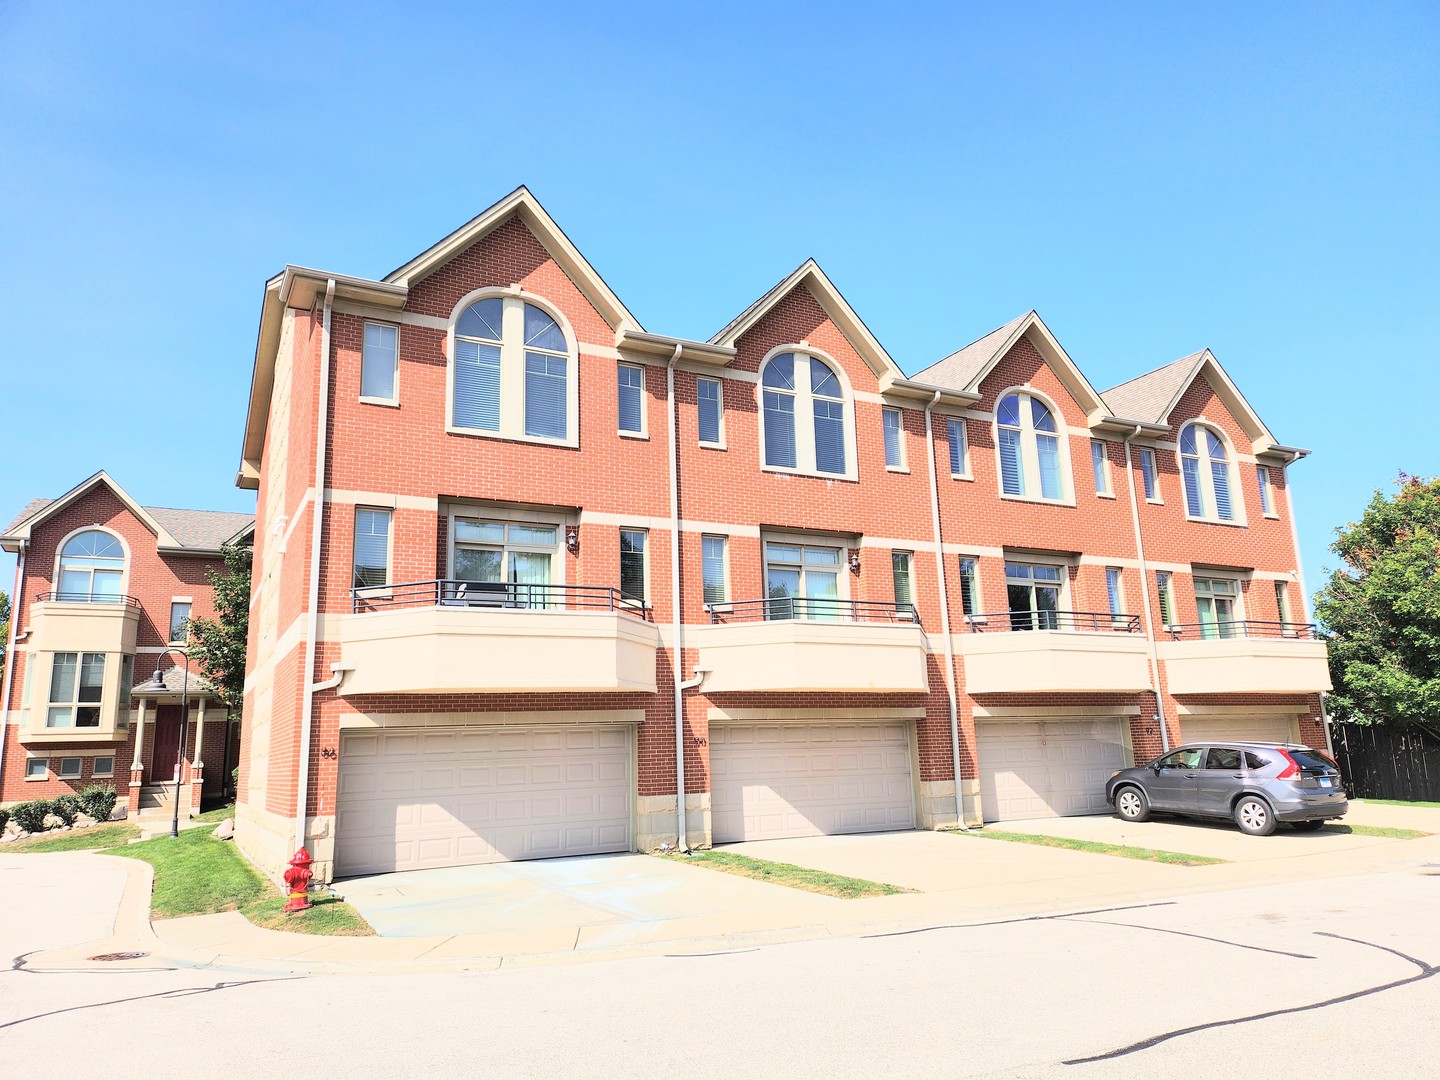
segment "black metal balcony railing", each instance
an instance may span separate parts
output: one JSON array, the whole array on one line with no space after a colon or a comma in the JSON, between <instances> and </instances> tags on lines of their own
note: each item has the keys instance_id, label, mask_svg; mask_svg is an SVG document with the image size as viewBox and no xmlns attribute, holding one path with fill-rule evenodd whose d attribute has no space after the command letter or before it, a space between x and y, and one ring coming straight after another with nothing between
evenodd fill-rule
<instances>
[{"instance_id":1,"label":"black metal balcony railing","mask_svg":"<svg viewBox=\"0 0 1440 1080\"><path fill-rule=\"evenodd\" d=\"M795 597L785 597L725 602L704 605L712 623L739 623L761 621L792 620L875 623L901 623L919 625L919 617L915 605L875 601Z\"/></svg>"},{"instance_id":2,"label":"black metal balcony railing","mask_svg":"<svg viewBox=\"0 0 1440 1080\"><path fill-rule=\"evenodd\" d=\"M583 611L606 610L627 614L644 621L650 621L652 612L649 603L623 596L620 590L612 587L508 582L481 582L452 579L430 580L351 589L353 613L359 613L402 608L427 607L559 611Z\"/></svg>"},{"instance_id":3,"label":"black metal balcony railing","mask_svg":"<svg viewBox=\"0 0 1440 1080\"><path fill-rule=\"evenodd\" d=\"M1137 634L1141 632L1141 620L1138 615L1092 612L1033 610L1008 611L964 616L972 632L1051 630L1071 632L1107 632Z\"/></svg>"},{"instance_id":4,"label":"black metal balcony railing","mask_svg":"<svg viewBox=\"0 0 1440 1080\"><path fill-rule=\"evenodd\" d=\"M1299 640L1318 640L1320 636L1315 623L1307 623L1249 620L1236 620L1208 623L1174 624L1164 627L1164 634L1173 641L1218 640L1240 638L1253 638Z\"/></svg>"},{"instance_id":5,"label":"black metal balcony railing","mask_svg":"<svg viewBox=\"0 0 1440 1080\"><path fill-rule=\"evenodd\" d=\"M35 602L55 601L88 603L139 608L141 604L137 598L128 595L69 591L53 591L40 594Z\"/></svg>"}]
</instances>

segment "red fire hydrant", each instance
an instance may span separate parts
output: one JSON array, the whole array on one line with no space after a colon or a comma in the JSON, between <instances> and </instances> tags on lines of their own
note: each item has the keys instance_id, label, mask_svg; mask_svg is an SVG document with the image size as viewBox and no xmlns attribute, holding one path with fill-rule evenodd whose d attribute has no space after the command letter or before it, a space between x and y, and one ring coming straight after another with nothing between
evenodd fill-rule
<instances>
[{"instance_id":1,"label":"red fire hydrant","mask_svg":"<svg viewBox=\"0 0 1440 1080\"><path fill-rule=\"evenodd\" d=\"M308 891L312 873L310 866L312 859L307 850L302 848L293 856L289 868L283 873L283 879L289 888L289 900L282 910L292 912L308 909L311 905L308 899Z\"/></svg>"}]
</instances>

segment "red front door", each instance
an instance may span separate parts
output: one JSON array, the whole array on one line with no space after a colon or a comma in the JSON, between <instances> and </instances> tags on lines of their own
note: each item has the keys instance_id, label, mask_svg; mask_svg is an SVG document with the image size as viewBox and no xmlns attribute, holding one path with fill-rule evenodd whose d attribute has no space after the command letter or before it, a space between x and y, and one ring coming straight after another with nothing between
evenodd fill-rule
<instances>
[{"instance_id":1,"label":"red front door","mask_svg":"<svg viewBox=\"0 0 1440 1080\"><path fill-rule=\"evenodd\" d=\"M151 757L152 767L146 779L147 783L174 783L177 778L175 774L179 751L178 742L180 730L180 723L177 715L158 717L154 727L154 741Z\"/></svg>"}]
</instances>

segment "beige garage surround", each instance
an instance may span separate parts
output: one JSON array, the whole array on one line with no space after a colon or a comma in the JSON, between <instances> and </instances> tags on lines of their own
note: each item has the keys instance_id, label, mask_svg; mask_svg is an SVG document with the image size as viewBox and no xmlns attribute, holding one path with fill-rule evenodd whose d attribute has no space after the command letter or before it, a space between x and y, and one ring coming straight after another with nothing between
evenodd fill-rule
<instances>
[{"instance_id":1,"label":"beige garage surround","mask_svg":"<svg viewBox=\"0 0 1440 1080\"><path fill-rule=\"evenodd\" d=\"M786 710L766 715L753 710L725 713L713 710L710 726L712 836L714 843L901 830L915 827L916 797L912 717L881 710L856 710L861 715L827 716L806 710Z\"/></svg>"},{"instance_id":2,"label":"beige garage surround","mask_svg":"<svg viewBox=\"0 0 1440 1080\"><path fill-rule=\"evenodd\" d=\"M347 728L341 737L335 837L338 876L631 850L633 841L634 783L634 727L623 723L581 724L557 722L534 726L449 727L393 725Z\"/></svg>"},{"instance_id":3,"label":"beige garage surround","mask_svg":"<svg viewBox=\"0 0 1440 1080\"><path fill-rule=\"evenodd\" d=\"M1131 764L1128 716L1139 711L1129 706L1112 711L1075 707L1044 711L977 710L975 723L983 821L991 822L1102 813L1108 810L1103 787L1112 773Z\"/></svg>"}]
</instances>

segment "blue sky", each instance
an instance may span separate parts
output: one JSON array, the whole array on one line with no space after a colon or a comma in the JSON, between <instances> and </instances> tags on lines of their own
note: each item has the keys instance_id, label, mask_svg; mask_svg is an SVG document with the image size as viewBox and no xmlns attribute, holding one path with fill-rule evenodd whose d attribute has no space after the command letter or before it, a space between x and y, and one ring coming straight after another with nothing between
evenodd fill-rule
<instances>
[{"instance_id":1,"label":"blue sky","mask_svg":"<svg viewBox=\"0 0 1440 1080\"><path fill-rule=\"evenodd\" d=\"M1433 3L908 5L674 4L241 5L77 4L8 0L0 5L0 283L8 302L0 355L0 405L11 450L0 476L0 518L36 495L55 496L103 466L143 503L249 510L254 498L233 487L263 282L287 262L361 275L382 276L521 183L527 183L649 330L704 339L807 256L815 256L904 369L912 373L1033 306L1101 390L1208 345L1281 441L1316 451L1293 471L1308 586L1317 587L1334 526L1358 516L1373 489L1405 472L1440 473L1436 416L1440 225L1440 10Z\"/></svg>"}]
</instances>

